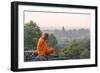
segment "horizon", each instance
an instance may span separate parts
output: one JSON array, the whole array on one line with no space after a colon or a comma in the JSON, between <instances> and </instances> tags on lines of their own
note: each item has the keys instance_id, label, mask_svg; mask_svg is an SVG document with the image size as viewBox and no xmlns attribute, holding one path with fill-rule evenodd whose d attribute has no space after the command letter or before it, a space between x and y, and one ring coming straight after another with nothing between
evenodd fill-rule
<instances>
[{"instance_id":1,"label":"horizon","mask_svg":"<svg viewBox=\"0 0 100 73\"><path fill-rule=\"evenodd\" d=\"M53 13L39 12L24 12L25 17L24 15L25 19L24 18L25 22L23 23L27 23L31 20L37 24L40 28L41 30L52 29L50 30L55 29L60 29L61 30L63 26L66 30L75 29L79 29L83 28L86 29L90 29L91 15L83 14L75 14L61 13Z\"/></svg>"},{"instance_id":2,"label":"horizon","mask_svg":"<svg viewBox=\"0 0 100 73\"><path fill-rule=\"evenodd\" d=\"M63 31L70 31L77 30L75 31L82 30L86 30L90 31L90 29L86 28L87 29L83 28L78 28L80 29L66 29ZM44 29L41 31L62 31L64 29Z\"/></svg>"}]
</instances>

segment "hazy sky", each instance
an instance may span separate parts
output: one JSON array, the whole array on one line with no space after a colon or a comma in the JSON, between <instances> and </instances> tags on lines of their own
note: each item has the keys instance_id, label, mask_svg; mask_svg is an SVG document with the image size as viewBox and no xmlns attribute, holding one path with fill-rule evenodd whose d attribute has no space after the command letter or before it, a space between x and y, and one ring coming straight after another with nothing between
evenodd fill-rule
<instances>
[{"instance_id":1,"label":"hazy sky","mask_svg":"<svg viewBox=\"0 0 100 73\"><path fill-rule=\"evenodd\" d=\"M91 18L90 20L91 16L90 18L91 15L87 14L77 14L63 13L53 13L39 12L28 12L28 11L24 13L25 17L24 15L25 19L25 23L29 22L31 20L37 23L37 24L42 30L49 29L62 29L63 25L64 26L66 30L73 29L78 29L83 28L88 29L86 28L90 29L90 22Z\"/></svg>"}]
</instances>

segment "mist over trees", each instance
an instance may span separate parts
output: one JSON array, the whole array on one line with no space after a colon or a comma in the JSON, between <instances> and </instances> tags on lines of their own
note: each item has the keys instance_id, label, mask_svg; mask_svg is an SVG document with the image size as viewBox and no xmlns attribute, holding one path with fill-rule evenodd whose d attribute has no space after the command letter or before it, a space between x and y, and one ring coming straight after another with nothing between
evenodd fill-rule
<instances>
[{"instance_id":1,"label":"mist over trees","mask_svg":"<svg viewBox=\"0 0 100 73\"><path fill-rule=\"evenodd\" d=\"M28 51L32 50L30 51L34 50L32 51L36 50L36 47L39 39L44 32L45 34L45 32L50 34L49 36L49 40L48 38L47 42L49 46L49 47L54 48L54 49L56 53L57 56L58 54L58 58L60 58L64 57L66 59L85 59L90 58L90 31L88 29L84 29L74 30L76 29L70 30L66 30L63 25L62 30L41 30L41 29L38 25L38 24L33 21L31 21L29 22L24 24L24 51ZM31 61L30 53L29 52L25 52L27 53L24 53L24 57L25 61L28 60L29 57L30 57L29 61L30 59Z\"/></svg>"},{"instance_id":2,"label":"mist over trees","mask_svg":"<svg viewBox=\"0 0 100 73\"><path fill-rule=\"evenodd\" d=\"M43 30L43 32L45 32L52 33L55 37L57 41L56 48L54 48L57 52L58 54L57 55L61 58L62 57L66 57L66 59L83 59L90 58L90 30L89 29L85 29L83 28L79 29L75 30L77 29L66 30L64 27L63 25L62 30L61 29L59 30L60 29L50 30L46 29L48 30Z\"/></svg>"},{"instance_id":3,"label":"mist over trees","mask_svg":"<svg viewBox=\"0 0 100 73\"><path fill-rule=\"evenodd\" d=\"M62 57L67 57L69 59L83 59L90 58L90 40L88 39L81 39L83 40L76 41L74 40L70 42L70 44L69 48L65 48L61 50L60 49L59 56Z\"/></svg>"}]
</instances>

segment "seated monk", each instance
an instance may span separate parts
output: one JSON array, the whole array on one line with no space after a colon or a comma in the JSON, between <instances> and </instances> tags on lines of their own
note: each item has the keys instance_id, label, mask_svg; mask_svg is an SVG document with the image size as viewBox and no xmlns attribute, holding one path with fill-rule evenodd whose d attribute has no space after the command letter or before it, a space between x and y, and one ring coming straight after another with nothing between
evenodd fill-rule
<instances>
[{"instance_id":1,"label":"seated monk","mask_svg":"<svg viewBox=\"0 0 100 73\"><path fill-rule=\"evenodd\" d=\"M39 57L43 57L50 56L54 54L54 49L49 47L46 41L48 38L48 34L46 32L44 35L39 38L37 46L37 53Z\"/></svg>"}]
</instances>

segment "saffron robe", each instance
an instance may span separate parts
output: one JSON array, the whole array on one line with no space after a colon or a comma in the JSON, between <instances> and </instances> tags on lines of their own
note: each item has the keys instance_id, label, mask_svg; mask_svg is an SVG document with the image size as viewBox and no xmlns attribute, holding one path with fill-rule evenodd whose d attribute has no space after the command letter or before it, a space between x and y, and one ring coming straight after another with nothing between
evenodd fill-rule
<instances>
[{"instance_id":1,"label":"saffron robe","mask_svg":"<svg viewBox=\"0 0 100 73\"><path fill-rule=\"evenodd\" d=\"M54 50L53 48L49 48L47 43L43 37L40 37L37 44L37 50L38 56L44 56L53 54Z\"/></svg>"}]
</instances>

